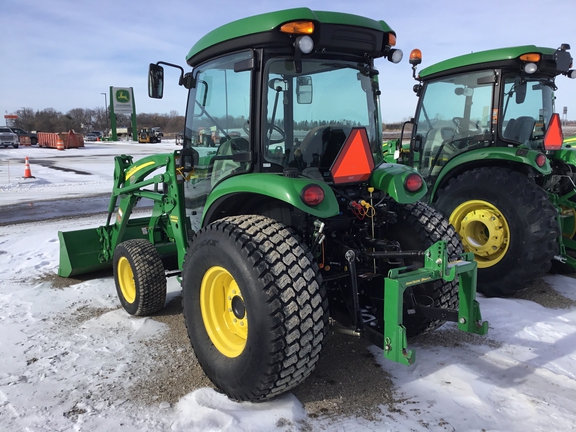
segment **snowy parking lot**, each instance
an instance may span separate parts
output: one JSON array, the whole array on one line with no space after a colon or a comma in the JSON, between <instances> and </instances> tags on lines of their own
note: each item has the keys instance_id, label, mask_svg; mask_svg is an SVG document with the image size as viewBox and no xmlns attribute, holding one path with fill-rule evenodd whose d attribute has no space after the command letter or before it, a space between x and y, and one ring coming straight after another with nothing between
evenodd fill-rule
<instances>
[{"instance_id":1,"label":"snowy parking lot","mask_svg":"<svg viewBox=\"0 0 576 432\"><path fill-rule=\"evenodd\" d=\"M0 154L0 223L0 257L0 430L13 431L312 431L521 431L576 430L576 275L546 275L513 298L505 299L479 297L483 318L491 323L489 333L483 337L459 333L451 324L409 343L416 352L416 364L408 367L385 361L379 349L362 340L335 333L331 334L325 354L313 375L292 392L268 403L236 403L214 390L197 363L187 340L179 301L180 286L171 278L166 309L149 318L135 318L121 310L109 271L92 278L65 279L57 276L59 249L57 232L95 227L104 223L107 199L112 187L114 155L131 154L136 159L151 153L175 151L174 140L155 144L95 142L79 149L59 150L30 147L3 150ZM7 218L26 212L27 222L10 222ZM23 178L26 156L33 178Z\"/></svg>"}]
</instances>

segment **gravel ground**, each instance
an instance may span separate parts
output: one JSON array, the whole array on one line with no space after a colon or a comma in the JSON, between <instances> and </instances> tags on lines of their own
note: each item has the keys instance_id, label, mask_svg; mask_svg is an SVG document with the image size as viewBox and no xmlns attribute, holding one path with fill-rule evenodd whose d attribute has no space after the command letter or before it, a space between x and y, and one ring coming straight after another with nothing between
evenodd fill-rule
<instances>
[{"instance_id":1,"label":"gravel ground","mask_svg":"<svg viewBox=\"0 0 576 432\"><path fill-rule=\"evenodd\" d=\"M393 385L388 375L384 373L371 354L366 349L370 344L363 339L355 338L338 333L330 332L329 339L322 358L311 376L292 392L303 404L309 416L314 417L324 416L333 418L352 415L372 419L381 412L378 406L383 405L393 409L394 404ZM131 390L131 399L149 405L156 405L163 400L173 404L186 394L200 387L214 387L198 364L190 345L182 315L181 298L176 297L160 312L151 317L169 326L169 331L159 340L145 341L147 358L155 367L152 373L144 373Z\"/></svg>"},{"instance_id":2,"label":"gravel ground","mask_svg":"<svg viewBox=\"0 0 576 432\"><path fill-rule=\"evenodd\" d=\"M331 331L326 348L320 361L312 375L292 392L302 403L309 417L330 419L336 421L340 418L358 417L373 421L391 412L398 412L397 408L404 400L396 393L390 377L378 364L373 354L366 349L371 345L366 340ZM166 307L151 318L167 325L169 330L158 337L140 342L135 349L140 352L137 363L130 366L125 382L131 382L131 386L103 384L110 400L126 400L141 406L157 407L161 402L169 402L172 406L182 397L198 388L206 387L215 388L198 364L188 339L182 313L181 297L177 296ZM485 345L498 349L499 343L487 337L460 332L456 329L448 329L441 332L435 332L412 339L411 342L429 346L456 347L466 344ZM533 301L545 307L557 309L573 307L576 303L558 293L542 279L538 279L513 297ZM58 327L68 328L112 310L79 305L73 313L61 317ZM57 289L76 283L82 280L49 276L43 280L50 280ZM300 430L309 430L308 424L301 424Z\"/></svg>"}]
</instances>

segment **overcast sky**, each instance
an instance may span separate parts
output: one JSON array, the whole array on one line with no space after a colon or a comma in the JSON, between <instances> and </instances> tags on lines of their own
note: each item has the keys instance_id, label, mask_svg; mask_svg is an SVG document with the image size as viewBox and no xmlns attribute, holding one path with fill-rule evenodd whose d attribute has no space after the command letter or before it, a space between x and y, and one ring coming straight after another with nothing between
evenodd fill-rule
<instances>
[{"instance_id":1,"label":"overcast sky","mask_svg":"<svg viewBox=\"0 0 576 432\"><path fill-rule=\"evenodd\" d=\"M539 0L485 0L481 1L453 0L404 0L395 2L387 0L286 0L282 2L265 0L211 0L207 2L196 0L133 1L105 0L90 1L76 0L3 0L1 5L2 29L0 40L0 58L3 66L0 75L0 114L14 113L23 107L39 110L51 108L64 112L74 108L103 108L111 87L133 87L137 112L166 113L175 111L184 116L185 106L185 90L177 85L177 72L168 72L164 100L154 100L147 97L147 71L149 63L161 60L185 66L185 57L192 45L204 34L222 24L251 15L282 9L305 6L315 10L328 10L352 13L386 21L397 33L397 47L404 51L404 59L398 66L385 61L377 62L381 80L383 122L403 120L413 115L416 99L412 91L413 81L408 56L411 49L420 47L425 57L420 69L447 58L475 51L518 45L533 45L557 48L562 42L573 45L572 56L576 58L576 0L554 0L546 3ZM568 119L576 119L576 80L559 77L556 109L561 115L563 106L568 107Z\"/></svg>"}]
</instances>

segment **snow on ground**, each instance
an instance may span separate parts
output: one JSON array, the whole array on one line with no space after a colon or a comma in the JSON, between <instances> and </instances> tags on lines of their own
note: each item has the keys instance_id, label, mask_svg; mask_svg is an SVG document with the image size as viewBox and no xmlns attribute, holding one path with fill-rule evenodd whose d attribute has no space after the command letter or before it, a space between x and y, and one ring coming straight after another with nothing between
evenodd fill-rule
<instances>
[{"instance_id":1,"label":"snow on ground","mask_svg":"<svg viewBox=\"0 0 576 432\"><path fill-rule=\"evenodd\" d=\"M364 354L378 364L367 373L389 375L394 387L394 404L378 406L370 416L340 415L311 415L294 391L268 403L234 403L204 384L171 402L156 397L154 385L148 384L148 403L137 403L133 390L143 375L154 373L160 363L168 362L167 353L153 351L154 344L166 339L171 327L157 318L132 318L119 307L112 278L108 275L89 280L75 280L68 285L56 276L59 251L57 231L96 227L104 222L98 216L0 226L0 430L13 431L309 431L321 430L362 431L513 431L576 430L576 278L550 274L513 299L489 299L479 296L483 317L490 322L489 334L483 337L461 333L448 324L432 334L410 343L416 351L416 364L409 368L383 360L380 350L370 345ZM24 148L2 151L0 158L0 217L5 205L110 192L112 181L112 157L116 154L134 154L136 158L153 151L174 151L173 141L160 144L89 143L85 149L59 151L51 149ZM62 171L64 156L78 159L73 165L78 172ZM29 158L34 179L22 179L25 155ZM170 281L168 301L177 298L180 289L175 281ZM353 403L344 399L323 401L329 405ZM354 380L355 365L348 365Z\"/></svg>"}]
</instances>

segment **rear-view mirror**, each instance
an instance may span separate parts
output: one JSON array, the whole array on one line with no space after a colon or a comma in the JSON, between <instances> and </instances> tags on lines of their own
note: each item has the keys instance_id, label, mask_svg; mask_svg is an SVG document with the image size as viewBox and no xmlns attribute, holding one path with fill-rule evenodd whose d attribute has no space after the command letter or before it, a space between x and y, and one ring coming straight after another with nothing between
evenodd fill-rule
<instances>
[{"instance_id":1,"label":"rear-view mirror","mask_svg":"<svg viewBox=\"0 0 576 432\"><path fill-rule=\"evenodd\" d=\"M179 162L179 168L181 168L183 172L188 173L192 171L194 167L198 165L199 161L199 153L194 148L190 147L186 147L181 150Z\"/></svg>"},{"instance_id":2,"label":"rear-view mirror","mask_svg":"<svg viewBox=\"0 0 576 432\"><path fill-rule=\"evenodd\" d=\"M312 102L313 89L312 82L312 77L308 76L300 76L296 78L296 87L297 103L302 104L311 104Z\"/></svg>"},{"instance_id":3,"label":"rear-view mirror","mask_svg":"<svg viewBox=\"0 0 576 432\"><path fill-rule=\"evenodd\" d=\"M148 87L149 97L159 99L163 97L164 71L163 67L159 65L155 64L150 64L149 69L148 83Z\"/></svg>"}]
</instances>

